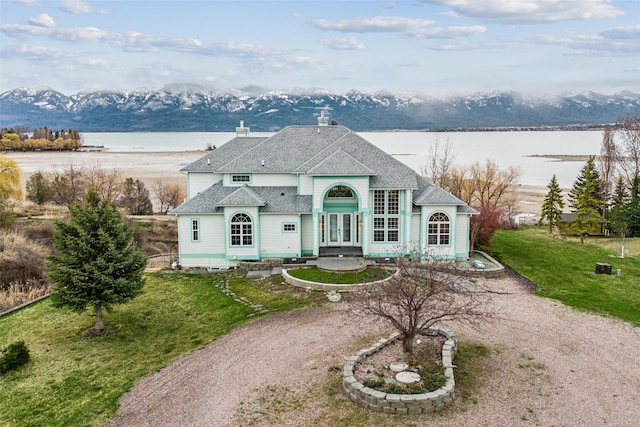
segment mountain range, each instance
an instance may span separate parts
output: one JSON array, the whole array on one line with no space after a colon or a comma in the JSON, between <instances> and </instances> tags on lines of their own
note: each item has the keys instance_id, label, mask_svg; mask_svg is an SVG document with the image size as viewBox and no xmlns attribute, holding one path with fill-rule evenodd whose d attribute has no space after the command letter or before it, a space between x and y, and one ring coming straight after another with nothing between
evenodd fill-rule
<instances>
[{"instance_id":1,"label":"mountain range","mask_svg":"<svg viewBox=\"0 0 640 427\"><path fill-rule=\"evenodd\" d=\"M120 131L183 131L232 132L241 120L253 131L274 132L287 125L316 124L316 117L323 109L330 117L330 121L344 125L355 131L394 130L452 130L492 128L593 127L615 122L621 115L640 113L640 94L629 91L608 95L593 92L544 98L510 91L443 97L401 96L386 92L364 93L353 90L343 94L335 94L323 89L261 92L255 88L216 90L186 85L171 85L158 90L106 91L83 92L68 96L49 88L22 87L2 93L0 97L0 127L25 126L31 128L47 126L51 129L73 128L83 132Z\"/></svg>"}]
</instances>

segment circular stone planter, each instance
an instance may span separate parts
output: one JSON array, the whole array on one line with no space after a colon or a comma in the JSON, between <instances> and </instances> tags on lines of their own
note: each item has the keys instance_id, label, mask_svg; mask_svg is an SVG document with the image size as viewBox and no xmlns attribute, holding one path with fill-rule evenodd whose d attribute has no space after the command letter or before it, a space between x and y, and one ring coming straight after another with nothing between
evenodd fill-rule
<instances>
[{"instance_id":1,"label":"circular stone planter","mask_svg":"<svg viewBox=\"0 0 640 427\"><path fill-rule=\"evenodd\" d=\"M370 348L360 350L348 359L343 369L343 389L350 399L361 407L378 412L408 415L435 412L451 404L454 395L455 385L452 362L455 355L457 338L453 332L443 328L436 328L429 331L445 336L446 340L442 348L442 363L445 369L444 375L448 378L445 386L435 391L421 394L413 394L403 395L386 393L366 387L354 377L354 366L363 359L397 340L401 334L396 332L388 338L380 340Z\"/></svg>"},{"instance_id":2,"label":"circular stone planter","mask_svg":"<svg viewBox=\"0 0 640 427\"><path fill-rule=\"evenodd\" d=\"M332 292L330 291L341 292L354 292L364 287L383 283L395 279L399 272L398 270L390 276L382 280L378 281L353 284L336 284L315 282L296 278L290 275L284 267L282 270L282 276L285 282L294 286L317 291Z\"/></svg>"}]
</instances>

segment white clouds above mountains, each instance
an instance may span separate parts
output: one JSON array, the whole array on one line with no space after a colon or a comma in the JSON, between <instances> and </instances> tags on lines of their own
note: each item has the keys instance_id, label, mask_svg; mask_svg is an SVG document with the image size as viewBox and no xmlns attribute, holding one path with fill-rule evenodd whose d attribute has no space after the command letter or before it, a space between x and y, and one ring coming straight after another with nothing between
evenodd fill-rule
<instances>
[{"instance_id":1,"label":"white clouds above mountains","mask_svg":"<svg viewBox=\"0 0 640 427\"><path fill-rule=\"evenodd\" d=\"M275 89L310 86L337 90L458 91L468 89L536 89L540 86L563 91L575 87L597 90L640 89L640 84L630 79L640 60L640 2L636 0L403 0L385 4L367 0L340 2L340 7L327 7L327 3L286 0L263 0L255 3L227 0L182 2L178 0L103 2L84 0L0 0L0 59L4 65L0 77L0 92L33 83L65 90L84 90L102 88L130 89L142 85L162 86L177 81L233 87L256 86ZM45 61L47 73L33 73Z\"/></svg>"}]
</instances>

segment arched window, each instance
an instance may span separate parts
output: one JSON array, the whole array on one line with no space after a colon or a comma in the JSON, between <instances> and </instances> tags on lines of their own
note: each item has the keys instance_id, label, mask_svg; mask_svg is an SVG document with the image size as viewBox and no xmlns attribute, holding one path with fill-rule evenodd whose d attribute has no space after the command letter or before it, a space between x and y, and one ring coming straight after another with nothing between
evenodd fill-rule
<instances>
[{"instance_id":1,"label":"arched window","mask_svg":"<svg viewBox=\"0 0 640 427\"><path fill-rule=\"evenodd\" d=\"M446 214L439 212L430 216L428 223L428 245L450 245L450 219Z\"/></svg>"},{"instance_id":2,"label":"arched window","mask_svg":"<svg viewBox=\"0 0 640 427\"><path fill-rule=\"evenodd\" d=\"M238 213L232 217L230 233L231 237L231 246L249 246L253 244L252 239L252 222L250 217L246 214L242 213Z\"/></svg>"},{"instance_id":3,"label":"arched window","mask_svg":"<svg viewBox=\"0 0 640 427\"><path fill-rule=\"evenodd\" d=\"M354 195L351 189L347 186L341 185L337 185L332 188L328 191L327 196L329 198L352 198L355 196Z\"/></svg>"}]
</instances>

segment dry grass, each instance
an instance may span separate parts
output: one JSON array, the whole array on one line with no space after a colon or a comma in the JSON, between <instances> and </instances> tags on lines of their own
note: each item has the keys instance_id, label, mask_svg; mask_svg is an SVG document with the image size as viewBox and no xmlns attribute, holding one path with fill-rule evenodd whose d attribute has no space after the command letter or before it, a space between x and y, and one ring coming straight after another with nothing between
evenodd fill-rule
<instances>
[{"instance_id":1,"label":"dry grass","mask_svg":"<svg viewBox=\"0 0 640 427\"><path fill-rule=\"evenodd\" d=\"M28 302L45 295L51 292L53 285L45 281L38 281L40 282L20 283L14 283L8 286L8 289L0 291L0 313Z\"/></svg>"},{"instance_id":2,"label":"dry grass","mask_svg":"<svg viewBox=\"0 0 640 427\"><path fill-rule=\"evenodd\" d=\"M22 233L14 231L7 231L5 232L0 232L0 289L7 290L12 283L25 284L32 282L43 280L46 274L44 258L48 252L44 246L28 238Z\"/></svg>"}]
</instances>

